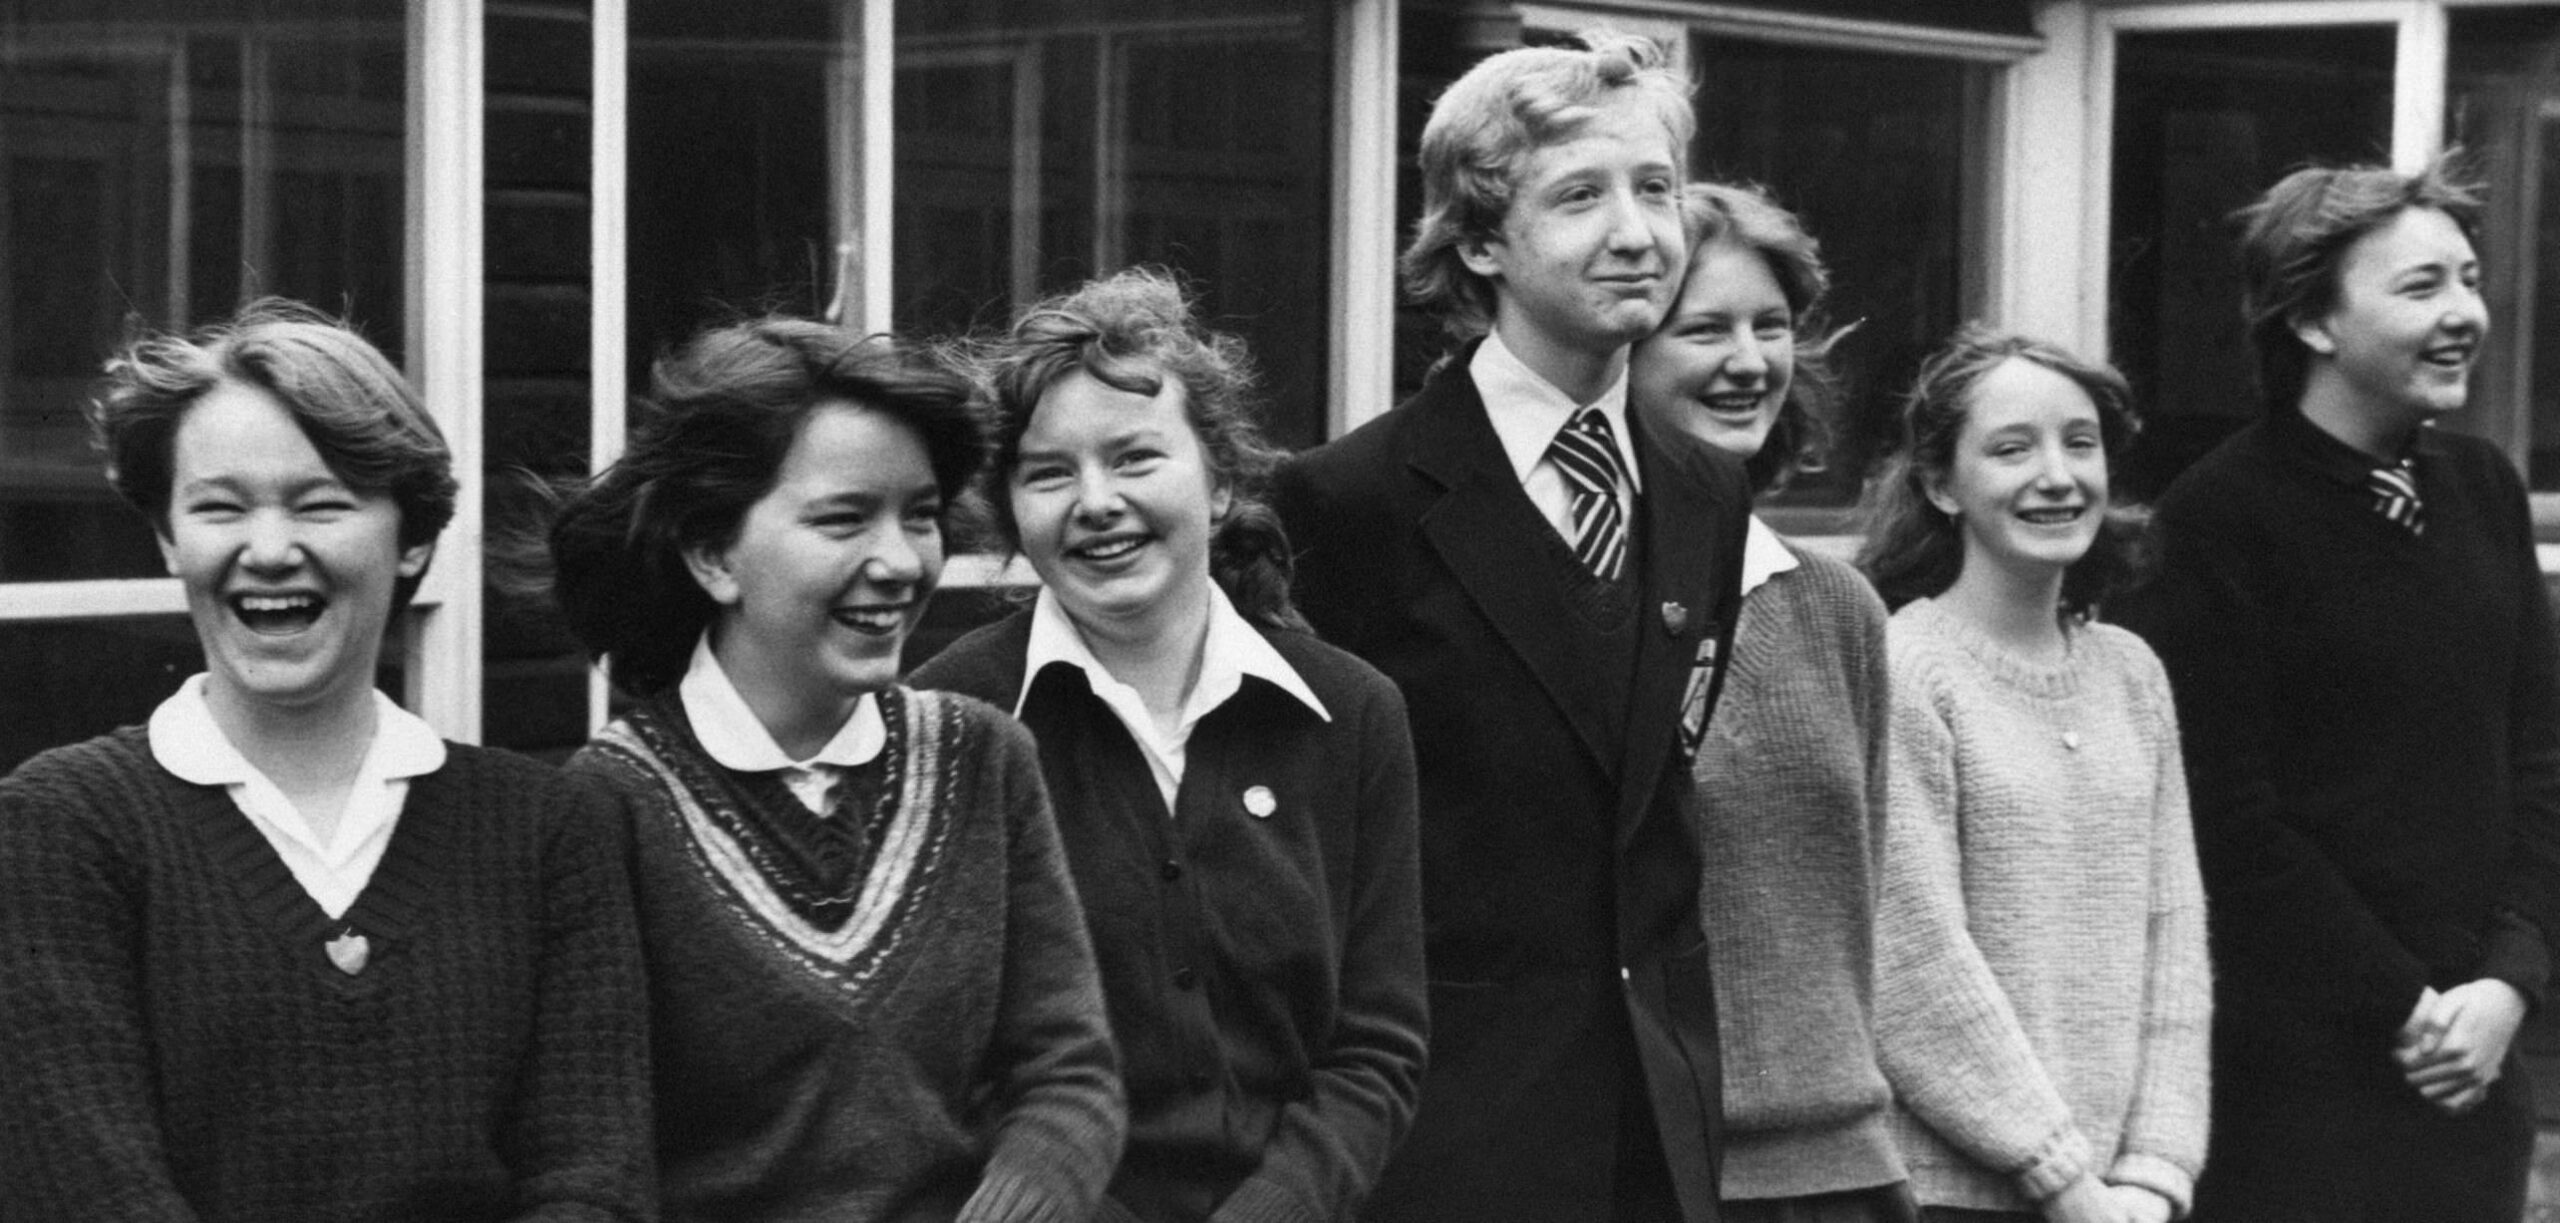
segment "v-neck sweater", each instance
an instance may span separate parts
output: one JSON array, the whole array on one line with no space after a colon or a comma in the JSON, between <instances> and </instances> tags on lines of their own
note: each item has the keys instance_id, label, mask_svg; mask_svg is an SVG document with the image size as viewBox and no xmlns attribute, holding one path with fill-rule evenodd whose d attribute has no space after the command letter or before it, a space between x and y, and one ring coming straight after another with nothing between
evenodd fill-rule
<instances>
[{"instance_id":1,"label":"v-neck sweater","mask_svg":"<svg viewBox=\"0 0 2560 1223\"><path fill-rule=\"evenodd\" d=\"M993 707L952 694L893 689L880 694L889 740L876 760L849 770L830 816L809 813L772 774L733 774L702 751L672 690L639 703L569 765L607 778L632 804L639 908L649 968L663 1209L670 1223L861 1223L958 1219L959 1223L1085 1223L1118 1158L1126 1116L1090 949L1028 733Z\"/></svg>"},{"instance_id":2,"label":"v-neck sweater","mask_svg":"<svg viewBox=\"0 0 2560 1223\"><path fill-rule=\"evenodd\" d=\"M1426 1033L1416 795L1406 709L1394 685L1369 665L1304 633L1261 632L1332 716L1323 718L1271 681L1256 675L1196 724L1174 810L1167 811L1132 734L1076 667L1058 662L1026 681L1028 613L973 631L917 671L911 682L1024 703L1094 937L1114 1031L1123 1048L1131 1117L1130 1143L1102 1219L1134 1216L1155 1223L1315 1223L1354 1218L1409 1124L1420 1092Z\"/></svg>"},{"instance_id":3,"label":"v-neck sweater","mask_svg":"<svg viewBox=\"0 0 2560 1223\"><path fill-rule=\"evenodd\" d=\"M33 758L0 785L0 1031L0 1220L638 1220L652 1217L644 998L618 812L608 794L520 756L451 744L444 767L414 779L382 865L341 921L328 918L220 787L188 784L158 766L138 726ZM342 972L325 945L348 926L366 939L361 971Z\"/></svg>"},{"instance_id":4,"label":"v-neck sweater","mask_svg":"<svg viewBox=\"0 0 2560 1223\"><path fill-rule=\"evenodd\" d=\"M1885 867L1879 904L1876 993L1879 1058L1896 1092L1895 1134L1921 1205L2025 1211L2085 1174L2154 1191L2183 1211L2203 1162L2207 1129L2211 992L2205 921L2171 694L2164 670L2138 637L2108 624L2086 624L2070 632L2068 658L2050 666L2019 658L1934 601L1918 599L1888 622L1891 718Z\"/></svg>"}]
</instances>

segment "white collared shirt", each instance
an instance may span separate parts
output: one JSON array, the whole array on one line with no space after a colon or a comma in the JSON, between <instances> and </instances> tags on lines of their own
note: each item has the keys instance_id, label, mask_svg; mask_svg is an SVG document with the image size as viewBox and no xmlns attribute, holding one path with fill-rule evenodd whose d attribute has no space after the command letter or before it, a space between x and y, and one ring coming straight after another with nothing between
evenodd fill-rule
<instances>
[{"instance_id":1,"label":"white collared shirt","mask_svg":"<svg viewBox=\"0 0 2560 1223\"><path fill-rule=\"evenodd\" d=\"M147 725L148 744L158 764L191 784L223 786L232 802L276 851L303 890L333 919L342 918L365 888L381 862L405 802L409 778L435 772L446 760L446 745L426 723L375 691L377 722L373 739L350 787L330 839L324 844L279 787L241 754L217 724L204 696L205 675L197 674L157 707Z\"/></svg>"},{"instance_id":2,"label":"white collared shirt","mask_svg":"<svg viewBox=\"0 0 2560 1223\"><path fill-rule=\"evenodd\" d=\"M1530 501L1568 544L1575 540L1571 511L1572 488L1548 454L1555 437L1583 406L1529 367L1504 345L1497 333L1488 333L1471 360L1469 370L1503 450ZM1609 421L1623 464L1624 477L1617 496L1629 522L1633 520L1634 495L1642 489L1627 419L1628 379L1624 371L1594 402Z\"/></svg>"},{"instance_id":3,"label":"white collared shirt","mask_svg":"<svg viewBox=\"0 0 2560 1223\"><path fill-rule=\"evenodd\" d=\"M813 814L830 815L833 792L845 769L876 759L885 746L886 729L875 693L864 693L847 721L826 744L806 760L793 760L784 752L729 679L712 651L707 631L698 641L679 689L679 698L696 737L712 760L724 767L742 773L778 771L793 796Z\"/></svg>"},{"instance_id":4,"label":"white collared shirt","mask_svg":"<svg viewBox=\"0 0 2560 1223\"><path fill-rule=\"evenodd\" d=\"M1093 691L1126 727L1141 749L1169 813L1173 812L1187 757L1187 741L1199 721L1235 696L1247 675L1265 680L1291 695L1322 719L1330 721L1330 714L1298 673L1260 633L1236 611L1224 590L1209 582L1209 619L1200 674L1170 734L1162 733L1135 688L1116 679L1092 654L1090 647L1052 592L1044 587L1037 595L1026 652L1023 686L1013 711L1019 717L1035 680L1048 665L1065 664L1083 671Z\"/></svg>"},{"instance_id":5,"label":"white collared shirt","mask_svg":"<svg viewBox=\"0 0 2560 1223\"><path fill-rule=\"evenodd\" d=\"M1774 529L1769 527L1757 514L1748 517L1739 593L1746 595L1780 574L1799 567L1801 562Z\"/></svg>"}]
</instances>

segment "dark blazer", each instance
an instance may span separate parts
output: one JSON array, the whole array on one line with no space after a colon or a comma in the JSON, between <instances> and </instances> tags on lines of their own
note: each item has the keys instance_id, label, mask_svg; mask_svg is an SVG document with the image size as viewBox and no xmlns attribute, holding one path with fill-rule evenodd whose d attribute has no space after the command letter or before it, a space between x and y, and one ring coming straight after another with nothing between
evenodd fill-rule
<instances>
[{"instance_id":1,"label":"dark blazer","mask_svg":"<svg viewBox=\"0 0 2560 1223\"><path fill-rule=\"evenodd\" d=\"M1685 435L1660 436L1629 418L1640 478L1639 648L1631 689L1575 671L1553 627L1571 615L1565 583L1539 551L1550 528L1517 482L1466 368L1471 350L1444 364L1412 400L1283 469L1274 496L1298 556L1297 598L1321 634L1382 670L1402 688L1411 715L1421 799L1424 912L1434 1043L1416 1126L1372 1199L1370 1219L1607 1221L1624 1166L1661 1161L1689 1222L1715 1219L1719 1069L1712 993L1696 905L1701 860L1694 829L1679 813L1689 774L1678 724L1695 662L1734 613L1749 497L1739 465ZM1661 1152L1620 1152L1620 1138L1648 1107ZM1603 692L1632 693L1626 710L1607 711ZM1601 750L1621 719L1623 752Z\"/></svg>"}]
</instances>

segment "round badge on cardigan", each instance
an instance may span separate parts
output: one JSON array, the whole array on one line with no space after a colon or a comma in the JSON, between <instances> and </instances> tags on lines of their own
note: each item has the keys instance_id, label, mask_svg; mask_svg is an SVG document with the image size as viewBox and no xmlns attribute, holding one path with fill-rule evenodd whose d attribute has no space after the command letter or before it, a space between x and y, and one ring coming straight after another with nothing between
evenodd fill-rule
<instances>
[{"instance_id":1,"label":"round badge on cardigan","mask_svg":"<svg viewBox=\"0 0 2560 1223\"><path fill-rule=\"evenodd\" d=\"M1276 797L1269 787L1255 784L1244 791L1242 797L1243 806L1248 813L1257 818L1268 818L1276 811L1277 805Z\"/></svg>"}]
</instances>

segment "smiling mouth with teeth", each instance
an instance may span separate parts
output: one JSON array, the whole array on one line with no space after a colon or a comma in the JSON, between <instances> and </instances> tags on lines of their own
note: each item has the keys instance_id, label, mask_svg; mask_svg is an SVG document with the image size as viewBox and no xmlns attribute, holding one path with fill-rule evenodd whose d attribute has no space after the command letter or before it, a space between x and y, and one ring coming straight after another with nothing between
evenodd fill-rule
<instances>
[{"instance_id":1,"label":"smiling mouth with teeth","mask_svg":"<svg viewBox=\"0 0 2560 1223\"><path fill-rule=\"evenodd\" d=\"M2058 525L2073 521L2080 517L2084 511L2079 507L2060 507L2056 508L2028 509L2019 511L2017 516L2031 523L2041 525Z\"/></svg>"},{"instance_id":2,"label":"smiling mouth with teeth","mask_svg":"<svg viewBox=\"0 0 2560 1223\"><path fill-rule=\"evenodd\" d=\"M325 608L326 601L315 595L303 593L276 595L236 595L230 600L235 616L252 631L262 634L279 635L297 632L315 622Z\"/></svg>"},{"instance_id":3,"label":"smiling mouth with teeth","mask_svg":"<svg viewBox=\"0 0 2560 1223\"><path fill-rule=\"evenodd\" d=\"M878 635L894 633L903 627L910 604L894 604L839 608L833 614L833 618L840 624L858 631Z\"/></svg>"},{"instance_id":4,"label":"smiling mouth with teeth","mask_svg":"<svg viewBox=\"0 0 2560 1223\"><path fill-rule=\"evenodd\" d=\"M1079 545L1072 549L1073 554L1088 560L1105 561L1119 558L1137 549L1144 541L1143 537L1131 536Z\"/></svg>"}]
</instances>

